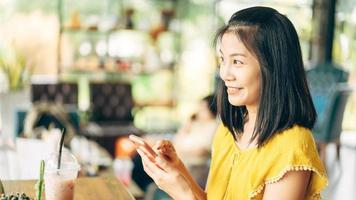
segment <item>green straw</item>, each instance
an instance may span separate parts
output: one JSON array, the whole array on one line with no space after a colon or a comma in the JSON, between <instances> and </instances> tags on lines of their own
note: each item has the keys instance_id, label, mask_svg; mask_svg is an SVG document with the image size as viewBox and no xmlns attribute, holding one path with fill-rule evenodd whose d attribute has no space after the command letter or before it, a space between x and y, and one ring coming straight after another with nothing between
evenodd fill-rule
<instances>
[{"instance_id":1,"label":"green straw","mask_svg":"<svg viewBox=\"0 0 356 200\"><path fill-rule=\"evenodd\" d=\"M45 163L42 159L40 165L40 176L38 181L35 186L36 188L36 200L42 200L42 195L44 188L44 177Z\"/></svg>"}]
</instances>

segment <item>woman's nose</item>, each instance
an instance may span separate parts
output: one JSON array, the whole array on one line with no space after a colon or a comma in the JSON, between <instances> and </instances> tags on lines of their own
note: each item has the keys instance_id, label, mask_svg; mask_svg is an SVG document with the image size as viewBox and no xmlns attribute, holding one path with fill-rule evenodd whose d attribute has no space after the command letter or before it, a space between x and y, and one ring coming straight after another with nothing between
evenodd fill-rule
<instances>
[{"instance_id":1,"label":"woman's nose","mask_svg":"<svg viewBox=\"0 0 356 200\"><path fill-rule=\"evenodd\" d=\"M220 68L220 75L221 79L222 79L226 81L230 81L235 79L234 75L231 72L231 67L230 67L226 65L221 65Z\"/></svg>"}]
</instances>

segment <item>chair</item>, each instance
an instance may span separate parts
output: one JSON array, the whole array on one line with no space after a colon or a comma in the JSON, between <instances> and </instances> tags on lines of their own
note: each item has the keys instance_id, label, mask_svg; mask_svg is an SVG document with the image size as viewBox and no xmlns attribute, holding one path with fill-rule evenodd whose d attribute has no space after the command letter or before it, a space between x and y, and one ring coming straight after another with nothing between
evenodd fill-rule
<instances>
[{"instance_id":1,"label":"chair","mask_svg":"<svg viewBox=\"0 0 356 200\"><path fill-rule=\"evenodd\" d=\"M342 70L336 66L330 63L325 64L321 64L307 71L307 78L311 94L316 110L318 117L313 130L313 134L317 142L321 158L325 161L326 153L326 145L334 141L337 145L337 154L339 151L339 142L342 126L343 115L347 101L350 92L343 87L348 79L348 73Z\"/></svg>"},{"instance_id":2,"label":"chair","mask_svg":"<svg viewBox=\"0 0 356 200\"><path fill-rule=\"evenodd\" d=\"M91 114L90 121L94 123L96 128L94 129L90 127L83 131L84 135L94 140L107 149L112 156L115 156L115 142L119 137L134 133L138 134L141 131L133 126L133 122L132 109L134 105L131 88L131 84L120 82L113 82L95 83L91 82L89 86L90 90L91 108Z\"/></svg>"},{"instance_id":3,"label":"chair","mask_svg":"<svg viewBox=\"0 0 356 200\"><path fill-rule=\"evenodd\" d=\"M39 103L58 104L62 106L68 113L70 120L77 131L79 131L79 126L80 120L79 114L77 109L78 101L78 85L75 83L68 83L61 82L57 83L41 83L31 84L31 100L34 105ZM24 120L27 112L19 111L16 117L20 120ZM20 133L22 127L19 127L18 133Z\"/></svg>"},{"instance_id":4,"label":"chair","mask_svg":"<svg viewBox=\"0 0 356 200\"><path fill-rule=\"evenodd\" d=\"M76 83L47 83L45 84L31 84L31 98L32 102L36 102L40 101L51 102L60 103L66 105L77 105L78 103L78 87Z\"/></svg>"},{"instance_id":5,"label":"chair","mask_svg":"<svg viewBox=\"0 0 356 200\"><path fill-rule=\"evenodd\" d=\"M99 123L127 123L132 122L133 118L131 113L133 106L133 99L131 89L131 84L118 82L114 83L90 83L90 87L92 115L92 120Z\"/></svg>"}]
</instances>

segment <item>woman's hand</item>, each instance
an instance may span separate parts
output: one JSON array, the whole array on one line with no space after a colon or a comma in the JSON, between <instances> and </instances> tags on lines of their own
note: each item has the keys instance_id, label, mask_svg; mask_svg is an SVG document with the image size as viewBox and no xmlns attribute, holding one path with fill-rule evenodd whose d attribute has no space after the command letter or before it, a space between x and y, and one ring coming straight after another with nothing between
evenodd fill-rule
<instances>
[{"instance_id":1,"label":"woman's hand","mask_svg":"<svg viewBox=\"0 0 356 200\"><path fill-rule=\"evenodd\" d=\"M161 165L170 165L166 167L172 167L178 169L179 172L180 163L181 164L182 164L171 141L167 140L161 140L157 142L153 148L155 152L163 157L163 161L160 157L158 157L157 162Z\"/></svg>"},{"instance_id":2,"label":"woman's hand","mask_svg":"<svg viewBox=\"0 0 356 200\"><path fill-rule=\"evenodd\" d=\"M153 148L157 156L153 157L146 148L145 146L138 146L137 151L141 157L143 164L145 172L152 178L159 188L166 192L175 199L195 199L191 189L190 188L189 183L182 174L181 170L185 167L178 157L174 148L171 142L167 140L158 141Z\"/></svg>"}]
</instances>

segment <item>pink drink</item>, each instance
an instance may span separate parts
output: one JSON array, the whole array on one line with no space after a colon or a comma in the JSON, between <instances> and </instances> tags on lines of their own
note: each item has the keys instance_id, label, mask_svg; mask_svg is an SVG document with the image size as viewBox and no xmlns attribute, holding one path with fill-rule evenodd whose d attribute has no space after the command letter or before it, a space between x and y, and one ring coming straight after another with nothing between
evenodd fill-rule
<instances>
[{"instance_id":1,"label":"pink drink","mask_svg":"<svg viewBox=\"0 0 356 200\"><path fill-rule=\"evenodd\" d=\"M45 181L46 185L45 196L46 200L73 200L74 192L74 179L65 179L67 178L60 175L53 174L51 175L46 176Z\"/></svg>"},{"instance_id":2,"label":"pink drink","mask_svg":"<svg viewBox=\"0 0 356 200\"><path fill-rule=\"evenodd\" d=\"M60 169L57 169L58 156L59 155L55 153L50 155L50 157L46 160L44 182L45 180L45 200L73 200L74 194L74 182L77 177L80 167L76 159L71 153L67 151L63 151L62 154L61 165Z\"/></svg>"}]
</instances>

